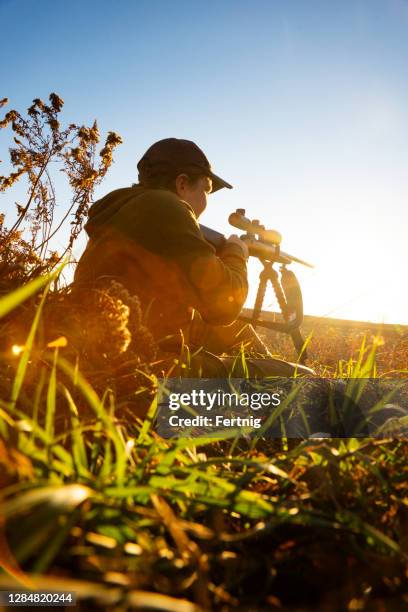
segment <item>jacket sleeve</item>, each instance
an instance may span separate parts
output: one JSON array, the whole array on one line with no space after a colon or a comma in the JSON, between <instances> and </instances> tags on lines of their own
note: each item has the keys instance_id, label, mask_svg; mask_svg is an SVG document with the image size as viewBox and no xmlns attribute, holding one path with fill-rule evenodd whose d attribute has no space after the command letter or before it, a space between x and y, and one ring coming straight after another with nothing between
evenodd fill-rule
<instances>
[{"instance_id":1,"label":"jacket sleeve","mask_svg":"<svg viewBox=\"0 0 408 612\"><path fill-rule=\"evenodd\" d=\"M233 322L239 314L246 299L248 290L246 260L239 246L232 244L226 244L223 250L217 256L213 246L204 239L193 211L190 206L169 191L154 190L142 197L150 200L150 205L145 207L139 199L137 218L137 222L132 223L132 215L128 209L125 231L146 248L155 253L178 264L186 286L186 298L191 306L198 310L205 321L217 325L227 325Z\"/></svg>"},{"instance_id":2,"label":"jacket sleeve","mask_svg":"<svg viewBox=\"0 0 408 612\"><path fill-rule=\"evenodd\" d=\"M193 306L198 310L205 321L215 325L227 325L233 322L238 316L246 299L248 290L246 261L241 250L237 245L227 244L218 257L211 246L209 254L186 258L185 267L191 283L197 295L197 301Z\"/></svg>"}]
</instances>

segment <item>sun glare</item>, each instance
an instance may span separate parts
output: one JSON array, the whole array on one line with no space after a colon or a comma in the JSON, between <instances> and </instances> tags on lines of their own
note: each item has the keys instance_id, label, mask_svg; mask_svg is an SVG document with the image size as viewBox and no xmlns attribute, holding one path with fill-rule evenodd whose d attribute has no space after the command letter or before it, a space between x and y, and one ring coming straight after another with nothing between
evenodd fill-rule
<instances>
[{"instance_id":1,"label":"sun glare","mask_svg":"<svg viewBox=\"0 0 408 612\"><path fill-rule=\"evenodd\" d=\"M408 292L400 276L400 263L406 260L407 250L401 226L384 214L376 215L375 219L359 219L351 215L346 215L335 222L325 214L310 220L306 219L295 228L286 228L282 249L313 263L316 267L312 270L296 264L290 266L297 276L302 289L305 315L385 323L408 324L407 299ZM248 264L250 290L246 306L252 307L255 299L259 273L262 268L261 263L253 260ZM278 307L272 291L268 291L263 305L264 309L277 311Z\"/></svg>"},{"instance_id":2,"label":"sun glare","mask_svg":"<svg viewBox=\"0 0 408 612\"><path fill-rule=\"evenodd\" d=\"M17 345L13 345L11 349L12 354L15 356L17 356L21 354L24 350L24 346Z\"/></svg>"}]
</instances>

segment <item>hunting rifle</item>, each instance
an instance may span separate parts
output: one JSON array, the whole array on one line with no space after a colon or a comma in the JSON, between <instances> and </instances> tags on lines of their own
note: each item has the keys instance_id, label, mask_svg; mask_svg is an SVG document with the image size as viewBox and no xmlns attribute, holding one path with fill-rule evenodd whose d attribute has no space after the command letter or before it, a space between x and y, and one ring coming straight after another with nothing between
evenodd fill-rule
<instances>
[{"instance_id":1,"label":"hunting rifle","mask_svg":"<svg viewBox=\"0 0 408 612\"><path fill-rule=\"evenodd\" d=\"M259 283L255 302L251 316L240 315L239 320L250 323L255 327L259 326L290 335L298 354L299 360L302 364L306 360L307 354L304 348L304 341L300 331L300 326L303 320L303 301L300 285L293 271L287 269L286 266L292 263L297 263L312 268L311 264L280 250L280 246L282 238L281 234L275 230L268 230L257 220L251 220L246 217L244 209L238 209L229 216L229 223L233 226L247 232L239 237L247 244L250 256L258 258L263 265L259 278ZM262 308L268 281L271 283L284 321L265 320L261 318ZM220 251L226 242L225 236L221 233L200 224L201 231L205 239L215 247L216 251ZM276 263L281 265L279 272L272 267Z\"/></svg>"}]
</instances>

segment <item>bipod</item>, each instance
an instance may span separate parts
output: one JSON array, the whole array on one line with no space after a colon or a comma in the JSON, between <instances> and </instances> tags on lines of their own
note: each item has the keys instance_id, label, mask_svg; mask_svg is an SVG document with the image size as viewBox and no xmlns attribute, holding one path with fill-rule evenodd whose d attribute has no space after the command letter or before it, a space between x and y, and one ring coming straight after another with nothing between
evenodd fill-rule
<instances>
[{"instance_id":1,"label":"bipod","mask_svg":"<svg viewBox=\"0 0 408 612\"><path fill-rule=\"evenodd\" d=\"M299 329L303 319L303 305L301 292L299 284L295 275L292 271L286 269L285 265L281 265L281 280L278 273L273 267L273 262L266 260L261 260L263 267L259 275L259 281L257 293L252 315L252 317L239 316L240 320L249 322L255 327L260 326L290 335L298 355L299 362L304 364L307 358L307 353L304 349L304 340ZM271 321L260 319L267 286L270 281L277 300L284 322Z\"/></svg>"}]
</instances>

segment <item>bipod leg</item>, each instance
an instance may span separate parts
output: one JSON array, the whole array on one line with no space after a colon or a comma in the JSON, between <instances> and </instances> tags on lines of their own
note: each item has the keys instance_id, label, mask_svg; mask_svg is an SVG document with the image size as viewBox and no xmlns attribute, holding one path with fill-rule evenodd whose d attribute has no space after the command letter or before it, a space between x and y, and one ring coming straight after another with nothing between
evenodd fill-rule
<instances>
[{"instance_id":1,"label":"bipod leg","mask_svg":"<svg viewBox=\"0 0 408 612\"><path fill-rule=\"evenodd\" d=\"M262 311L262 307L265 296L267 284L270 277L271 272L277 274L272 268L270 262L264 262L264 269L260 272L259 277L259 283L255 302L253 310L252 319L252 325L255 327Z\"/></svg>"},{"instance_id":2,"label":"bipod leg","mask_svg":"<svg viewBox=\"0 0 408 612\"><path fill-rule=\"evenodd\" d=\"M278 275L274 269L275 276L270 278L278 303L285 321L289 321L288 303L287 305L285 294L279 281ZM304 364L307 358L307 354L306 350L302 351L304 341L299 328L289 332L298 355L299 363Z\"/></svg>"}]
</instances>

